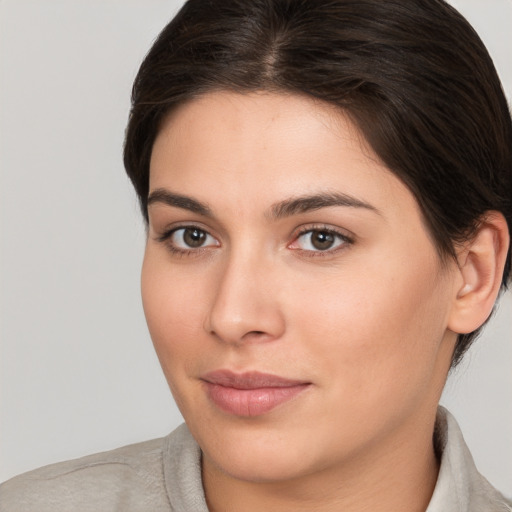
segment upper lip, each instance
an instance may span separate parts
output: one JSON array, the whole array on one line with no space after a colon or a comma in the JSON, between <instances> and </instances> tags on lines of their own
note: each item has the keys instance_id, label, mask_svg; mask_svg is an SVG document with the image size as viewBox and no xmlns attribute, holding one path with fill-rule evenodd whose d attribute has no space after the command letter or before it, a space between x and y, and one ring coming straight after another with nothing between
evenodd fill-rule
<instances>
[{"instance_id":1,"label":"upper lip","mask_svg":"<svg viewBox=\"0 0 512 512\"><path fill-rule=\"evenodd\" d=\"M309 382L305 381L290 379L271 374L254 371L239 373L223 369L209 372L203 375L201 379L209 383L237 389L254 389L274 387L279 388L286 387L290 387L309 384Z\"/></svg>"}]
</instances>

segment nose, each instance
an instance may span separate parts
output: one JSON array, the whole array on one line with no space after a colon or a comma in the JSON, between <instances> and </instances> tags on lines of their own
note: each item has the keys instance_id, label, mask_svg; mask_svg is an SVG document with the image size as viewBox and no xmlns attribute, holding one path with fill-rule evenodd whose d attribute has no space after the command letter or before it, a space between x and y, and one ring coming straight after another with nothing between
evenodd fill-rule
<instances>
[{"instance_id":1,"label":"nose","mask_svg":"<svg viewBox=\"0 0 512 512\"><path fill-rule=\"evenodd\" d=\"M265 263L260 257L242 257L227 262L217 278L215 294L209 309L205 324L205 329L219 340L226 343L237 344L272 341L282 336L285 329L285 323L278 299L279 293L275 273L270 262Z\"/></svg>"}]
</instances>

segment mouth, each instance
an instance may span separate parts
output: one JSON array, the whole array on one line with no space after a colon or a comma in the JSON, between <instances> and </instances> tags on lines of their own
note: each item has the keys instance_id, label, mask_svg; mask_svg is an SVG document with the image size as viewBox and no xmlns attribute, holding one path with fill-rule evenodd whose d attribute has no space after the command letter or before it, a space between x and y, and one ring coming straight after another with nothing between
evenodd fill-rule
<instances>
[{"instance_id":1,"label":"mouth","mask_svg":"<svg viewBox=\"0 0 512 512\"><path fill-rule=\"evenodd\" d=\"M248 417L260 416L293 399L311 386L310 382L289 379L270 374L255 372L237 373L227 370L217 370L206 374L201 379L205 385L207 396L213 404L224 412L237 416Z\"/></svg>"}]
</instances>

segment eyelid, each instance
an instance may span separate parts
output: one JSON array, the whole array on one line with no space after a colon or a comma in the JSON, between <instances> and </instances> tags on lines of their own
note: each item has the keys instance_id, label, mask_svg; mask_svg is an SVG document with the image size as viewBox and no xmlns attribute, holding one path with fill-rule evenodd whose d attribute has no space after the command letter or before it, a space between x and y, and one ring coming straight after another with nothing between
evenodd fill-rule
<instances>
[{"instance_id":1,"label":"eyelid","mask_svg":"<svg viewBox=\"0 0 512 512\"><path fill-rule=\"evenodd\" d=\"M155 232L154 239L157 241L164 241L169 238L172 234L180 229L185 229L187 228L200 230L204 232L218 240L218 235L212 233L212 229L209 227L204 225L200 222L192 220L188 221L182 221L170 223L161 228L156 227L152 230Z\"/></svg>"},{"instance_id":2,"label":"eyelid","mask_svg":"<svg viewBox=\"0 0 512 512\"><path fill-rule=\"evenodd\" d=\"M340 228L324 224L312 224L314 225L309 225L298 228L293 236L293 241L286 247L299 252L306 253L312 256L327 256L332 255L340 250L342 250L353 244L355 240L355 236ZM333 235L342 241L343 243L339 244L333 248L322 250L315 250L303 249L299 247L292 247L301 236L313 232L325 232Z\"/></svg>"},{"instance_id":3,"label":"eyelid","mask_svg":"<svg viewBox=\"0 0 512 512\"><path fill-rule=\"evenodd\" d=\"M196 256L205 251L214 248L220 247L220 243L217 236L211 233L211 231L198 223L192 222L182 222L184 223L174 224L165 228L161 234L157 234L154 238L157 242L165 244L165 245L170 252L182 256ZM209 244L194 248L195 247L186 248L177 246L172 240L173 235L178 231L187 229L195 229L204 232L209 237L213 238L216 243L214 244Z\"/></svg>"}]
</instances>

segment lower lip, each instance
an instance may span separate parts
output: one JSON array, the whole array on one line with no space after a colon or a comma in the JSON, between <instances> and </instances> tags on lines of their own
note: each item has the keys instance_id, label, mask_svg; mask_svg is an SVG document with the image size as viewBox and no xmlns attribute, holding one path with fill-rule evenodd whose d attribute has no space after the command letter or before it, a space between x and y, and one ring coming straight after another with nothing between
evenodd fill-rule
<instances>
[{"instance_id":1,"label":"lower lip","mask_svg":"<svg viewBox=\"0 0 512 512\"><path fill-rule=\"evenodd\" d=\"M211 401L219 408L223 411L237 416L250 417L258 416L269 412L280 405L291 400L308 388L309 384L302 384L293 386L279 387L267 387L252 389L238 389L205 382L208 396Z\"/></svg>"}]
</instances>

